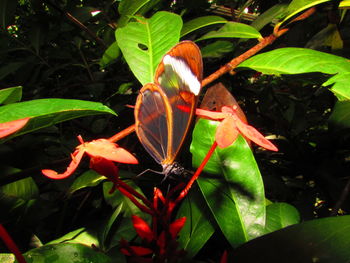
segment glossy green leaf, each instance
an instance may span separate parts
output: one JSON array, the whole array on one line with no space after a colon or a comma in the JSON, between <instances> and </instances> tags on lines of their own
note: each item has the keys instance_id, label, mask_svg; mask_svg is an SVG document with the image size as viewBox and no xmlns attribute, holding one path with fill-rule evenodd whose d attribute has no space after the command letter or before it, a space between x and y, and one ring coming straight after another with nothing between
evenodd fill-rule
<instances>
[{"instance_id":1,"label":"glossy green leaf","mask_svg":"<svg viewBox=\"0 0 350 263\"><path fill-rule=\"evenodd\" d=\"M129 241L133 239L137 235L132 223L131 217L127 216L118 221L118 227L117 227L114 232L112 227L110 231L108 234L108 242L106 245L106 249L119 249L115 247L120 244L120 240L123 239ZM150 222L150 219L146 221ZM144 214L142 216L144 219Z\"/></svg>"},{"instance_id":2,"label":"glossy green leaf","mask_svg":"<svg viewBox=\"0 0 350 263\"><path fill-rule=\"evenodd\" d=\"M93 187L97 185L101 182L107 178L97 173L93 170L88 170L81 175L74 181L69 190L69 191L71 194L78 190L88 187Z\"/></svg>"},{"instance_id":3,"label":"glossy green leaf","mask_svg":"<svg viewBox=\"0 0 350 263\"><path fill-rule=\"evenodd\" d=\"M297 224L300 222L300 216L298 210L293 206L286 203L275 203L268 205L266 208L266 233L268 233L281 229L290 225Z\"/></svg>"},{"instance_id":4,"label":"glossy green leaf","mask_svg":"<svg viewBox=\"0 0 350 263\"><path fill-rule=\"evenodd\" d=\"M330 124L334 125L335 126L339 129L346 128L350 128L350 101L337 101L334 107L331 116L330 114L329 120Z\"/></svg>"},{"instance_id":5,"label":"glossy green leaf","mask_svg":"<svg viewBox=\"0 0 350 263\"><path fill-rule=\"evenodd\" d=\"M143 85L149 82L153 82L155 70L164 54L179 41L181 26L182 28L182 20L180 16L172 13L162 11L156 13L149 19L147 19L140 17L137 22L130 22L125 27L117 29L116 34L116 39L126 61L136 77Z\"/></svg>"},{"instance_id":6,"label":"glossy green leaf","mask_svg":"<svg viewBox=\"0 0 350 263\"><path fill-rule=\"evenodd\" d=\"M344 0L339 3L339 8L342 9L349 9L350 7L350 0Z\"/></svg>"},{"instance_id":7,"label":"glossy green leaf","mask_svg":"<svg viewBox=\"0 0 350 263\"><path fill-rule=\"evenodd\" d=\"M117 218L121 213L123 205L123 203L120 203L114 210L114 211L108 221L105 225L102 232L102 242L105 247L107 240L107 239L111 229Z\"/></svg>"},{"instance_id":8,"label":"glossy green leaf","mask_svg":"<svg viewBox=\"0 0 350 263\"><path fill-rule=\"evenodd\" d=\"M90 247L77 243L62 243L58 244L46 245L29 251L24 254L26 261L32 263L67 263L88 262L109 263L113 262L113 260L101 252L97 251Z\"/></svg>"},{"instance_id":9,"label":"glossy green leaf","mask_svg":"<svg viewBox=\"0 0 350 263\"><path fill-rule=\"evenodd\" d=\"M282 20L280 24L284 23L286 21L292 17L302 12L303 11L319 4L331 1L332 0L293 0L289 5L286 11L286 17Z\"/></svg>"},{"instance_id":10,"label":"glossy green leaf","mask_svg":"<svg viewBox=\"0 0 350 263\"><path fill-rule=\"evenodd\" d=\"M198 252L206 243L213 234L215 230L213 224L217 225L216 224L210 214L210 211L208 207L204 205L205 201L201 195L199 191L198 187L193 186L190 191L190 192L182 203L177 214L176 218L186 217L186 222L179 234L178 242L181 248L185 249L187 258L193 258Z\"/></svg>"},{"instance_id":11,"label":"glossy green leaf","mask_svg":"<svg viewBox=\"0 0 350 263\"><path fill-rule=\"evenodd\" d=\"M270 23L275 19L279 17L283 14L284 14L287 8L288 4L280 3L278 3L267 10L256 18L251 24L252 27L259 31L266 25Z\"/></svg>"},{"instance_id":12,"label":"glossy green leaf","mask_svg":"<svg viewBox=\"0 0 350 263\"><path fill-rule=\"evenodd\" d=\"M212 25L217 24L227 23L227 20L221 17L217 16L205 16L201 17L198 17L189 21L185 23L184 24L181 31L181 38L186 35L194 31L204 27Z\"/></svg>"},{"instance_id":13,"label":"glossy green leaf","mask_svg":"<svg viewBox=\"0 0 350 263\"><path fill-rule=\"evenodd\" d=\"M0 253L0 262L5 263L14 263L15 261L15 256L13 254L7 253Z\"/></svg>"},{"instance_id":14,"label":"glossy green leaf","mask_svg":"<svg viewBox=\"0 0 350 263\"><path fill-rule=\"evenodd\" d=\"M332 217L314 220L291 226L275 232L271 233L250 241L235 250L231 262L248 262L263 263L267 262L271 263L320 262L324 263L343 262L348 262L350 257L350 240L349 236L350 226L350 216L346 216Z\"/></svg>"},{"instance_id":15,"label":"glossy green leaf","mask_svg":"<svg viewBox=\"0 0 350 263\"><path fill-rule=\"evenodd\" d=\"M87 246L91 246L93 245L97 247L99 247L99 241L97 237L97 233L95 231L84 228L80 228L75 230L68 233L61 237L51 241L44 245L58 244L61 243L79 243Z\"/></svg>"},{"instance_id":16,"label":"glossy green leaf","mask_svg":"<svg viewBox=\"0 0 350 263\"><path fill-rule=\"evenodd\" d=\"M202 57L205 58L209 57L214 58L219 58L223 56L225 54L233 51L234 45L231 43L232 42L219 40L220 41L216 41L206 46L201 49Z\"/></svg>"},{"instance_id":17,"label":"glossy green leaf","mask_svg":"<svg viewBox=\"0 0 350 263\"><path fill-rule=\"evenodd\" d=\"M153 1L151 0L134 0L132 1L121 1L118 7L118 10L121 15L120 19L118 21L118 26L121 27L125 26L132 16L136 14L141 8L147 4L148 3Z\"/></svg>"},{"instance_id":18,"label":"glossy green leaf","mask_svg":"<svg viewBox=\"0 0 350 263\"><path fill-rule=\"evenodd\" d=\"M234 22L227 22L224 26L219 29L215 31L212 31L206 34L197 40L197 41L206 39L217 38L262 38L261 34L254 28L248 25L242 23Z\"/></svg>"},{"instance_id":19,"label":"glossy green leaf","mask_svg":"<svg viewBox=\"0 0 350 263\"><path fill-rule=\"evenodd\" d=\"M120 55L120 49L117 42L115 42L111 44L104 53L99 63L101 68L103 68L105 67L117 59Z\"/></svg>"},{"instance_id":20,"label":"glossy green leaf","mask_svg":"<svg viewBox=\"0 0 350 263\"><path fill-rule=\"evenodd\" d=\"M22 97L22 86L17 86L15 87L7 88L0 90L0 104L9 104L20 101Z\"/></svg>"},{"instance_id":21,"label":"glossy green leaf","mask_svg":"<svg viewBox=\"0 0 350 263\"><path fill-rule=\"evenodd\" d=\"M17 198L27 201L28 201L37 197L39 193L39 190L34 180L30 177L23 179L5 185L0 187L0 192L3 194Z\"/></svg>"},{"instance_id":22,"label":"glossy green leaf","mask_svg":"<svg viewBox=\"0 0 350 263\"><path fill-rule=\"evenodd\" d=\"M197 181L205 199L212 213L223 233L231 245L235 247L243 243L264 233L265 223L265 202L263 181L251 150L249 146L240 135L233 144L227 148L221 149L217 148L207 164L205 170L216 175L211 177L200 176ZM193 164L196 168L202 162L212 144L218 122L200 119L196 124L193 134L191 149Z\"/></svg>"},{"instance_id":23,"label":"glossy green leaf","mask_svg":"<svg viewBox=\"0 0 350 263\"><path fill-rule=\"evenodd\" d=\"M134 205L131 201L117 190L112 193L109 193L113 186L113 183L107 181L103 183L103 190L105 201L114 208L118 207L121 204L123 204L123 211L125 216L138 215L142 214L141 213L138 207ZM127 181L128 186L129 185L135 190L142 194L142 192L140 188L135 184L131 181Z\"/></svg>"},{"instance_id":24,"label":"glossy green leaf","mask_svg":"<svg viewBox=\"0 0 350 263\"><path fill-rule=\"evenodd\" d=\"M28 117L32 118L25 127L12 136L12 137L20 135L65 121L85 116L107 113L116 115L114 111L100 103L80 100L64 99L37 99L39 100L34 100L23 102L14 103L0 107L0 123L2 123L24 118Z\"/></svg>"},{"instance_id":25,"label":"glossy green leaf","mask_svg":"<svg viewBox=\"0 0 350 263\"><path fill-rule=\"evenodd\" d=\"M314 72L336 75L327 80L322 86L327 86L333 84L331 91L337 96L339 100L350 99L350 91L348 87L348 84L350 80L350 62L345 58L326 53L304 48L282 48L257 55L241 63L237 68L242 68L247 67L266 74L273 74L277 75L282 74L298 74Z\"/></svg>"}]
</instances>

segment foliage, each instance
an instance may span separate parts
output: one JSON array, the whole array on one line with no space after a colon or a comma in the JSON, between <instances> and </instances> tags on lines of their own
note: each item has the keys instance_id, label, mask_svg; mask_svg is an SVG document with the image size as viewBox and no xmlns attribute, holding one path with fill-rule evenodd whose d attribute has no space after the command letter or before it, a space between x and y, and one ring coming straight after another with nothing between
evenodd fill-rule
<instances>
[{"instance_id":1,"label":"foliage","mask_svg":"<svg viewBox=\"0 0 350 263\"><path fill-rule=\"evenodd\" d=\"M197 262L218 262L224 251L228 252L230 262L302 262L345 262L349 257L348 216L349 208L349 181L347 177L349 154L350 67L348 53L349 1L312 0L270 1L175 1L145 0L64 1L2 0L0 4L0 106L1 165L0 184L0 224L4 225L29 262L91 262L125 262L129 259L138 262L192 261ZM147 168L159 170L132 133L134 120L132 108L141 85L154 81L155 71L165 53L181 40L193 40L201 48L204 60L204 77L201 101L209 83L222 82L235 97L246 114L250 124L264 134L278 146L279 152L270 152L251 143L264 139L244 135L244 120L237 114L232 132L236 132L234 143L228 147L211 149L216 145L218 121L227 122L224 118L197 121L192 134L184 144L178 160L188 169L207 163L192 187L190 177L164 176L150 173L136 176ZM43 176L40 169L53 168L62 172L69 161L67 155L74 152L64 180L53 180ZM0 246L1 262L15 262L9 252L19 254L10 247ZM90 159L90 170L80 161L85 153ZM81 134L87 140L78 146L75 137ZM60 178L61 174L46 170L51 178ZM0 234L7 246L9 239ZM221 111L215 104L211 110ZM112 161L123 162L116 166ZM153 259L147 257L152 252Z\"/></svg>"}]
</instances>

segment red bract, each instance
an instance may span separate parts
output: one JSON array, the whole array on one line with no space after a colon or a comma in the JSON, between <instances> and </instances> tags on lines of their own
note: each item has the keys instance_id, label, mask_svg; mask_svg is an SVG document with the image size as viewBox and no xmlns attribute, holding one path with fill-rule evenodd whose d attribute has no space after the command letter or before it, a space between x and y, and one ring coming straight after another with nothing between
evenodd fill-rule
<instances>
[{"instance_id":1,"label":"red bract","mask_svg":"<svg viewBox=\"0 0 350 263\"><path fill-rule=\"evenodd\" d=\"M183 227L186 221L186 217L182 217L182 218L177 219L173 222L170 224L169 231L173 239L176 239L177 236L180 231Z\"/></svg>"},{"instance_id":2,"label":"red bract","mask_svg":"<svg viewBox=\"0 0 350 263\"><path fill-rule=\"evenodd\" d=\"M240 133L245 137L249 139L257 144L262 147L266 149L274 151L278 151L277 147L268 140L259 132L253 127L243 122L238 116L236 110L238 106L227 107L229 106L223 106L221 112L208 111L201 109L196 109L196 114L210 119L217 120L222 120L218 127L216 131L215 139L217 143L220 148L224 148L232 144L236 139L239 133Z\"/></svg>"},{"instance_id":3,"label":"red bract","mask_svg":"<svg viewBox=\"0 0 350 263\"><path fill-rule=\"evenodd\" d=\"M145 221L139 217L135 215L133 215L132 218L133 225L137 233L141 238L147 240L145 241L150 242L155 238L151 229Z\"/></svg>"},{"instance_id":4,"label":"red bract","mask_svg":"<svg viewBox=\"0 0 350 263\"><path fill-rule=\"evenodd\" d=\"M81 136L77 136L81 144L75 148L76 149L72 155L72 161L65 172L61 174L59 174L55 171L47 169L42 170L42 173L46 176L52 179L63 179L69 176L75 171L79 164L82 158L85 153L90 156L92 161L95 158L101 158L115 162L123 163L136 164L138 163L137 159L130 153L126 150L120 147L116 144L106 139L100 139L94 140L90 142L84 142Z\"/></svg>"},{"instance_id":5,"label":"red bract","mask_svg":"<svg viewBox=\"0 0 350 263\"><path fill-rule=\"evenodd\" d=\"M6 137L7 136L17 131L25 126L30 119L28 116L27 118L25 118L8 122L4 123L0 123L0 138Z\"/></svg>"}]
</instances>

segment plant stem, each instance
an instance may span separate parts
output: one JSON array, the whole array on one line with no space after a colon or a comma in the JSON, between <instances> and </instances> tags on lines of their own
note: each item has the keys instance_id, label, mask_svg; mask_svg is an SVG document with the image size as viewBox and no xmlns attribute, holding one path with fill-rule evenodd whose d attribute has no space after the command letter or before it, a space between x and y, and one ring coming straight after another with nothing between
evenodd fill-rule
<instances>
[{"instance_id":1,"label":"plant stem","mask_svg":"<svg viewBox=\"0 0 350 263\"><path fill-rule=\"evenodd\" d=\"M25 259L15 243L12 239L11 237L3 226L4 225L0 224L0 237L4 242L8 249L14 254L16 258L19 263L27 263Z\"/></svg>"}]
</instances>

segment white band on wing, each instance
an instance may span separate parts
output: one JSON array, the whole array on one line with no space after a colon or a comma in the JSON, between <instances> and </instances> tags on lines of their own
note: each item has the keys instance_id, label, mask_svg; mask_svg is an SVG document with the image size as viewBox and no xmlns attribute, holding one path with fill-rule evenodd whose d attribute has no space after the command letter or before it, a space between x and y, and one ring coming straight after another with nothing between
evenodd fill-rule
<instances>
[{"instance_id":1,"label":"white band on wing","mask_svg":"<svg viewBox=\"0 0 350 263\"><path fill-rule=\"evenodd\" d=\"M163 63L166 65L170 65L180 78L181 78L182 82L188 86L191 92L197 96L200 92L201 84L198 79L193 73L189 67L184 61L171 56L172 55L165 55L163 59Z\"/></svg>"}]
</instances>

